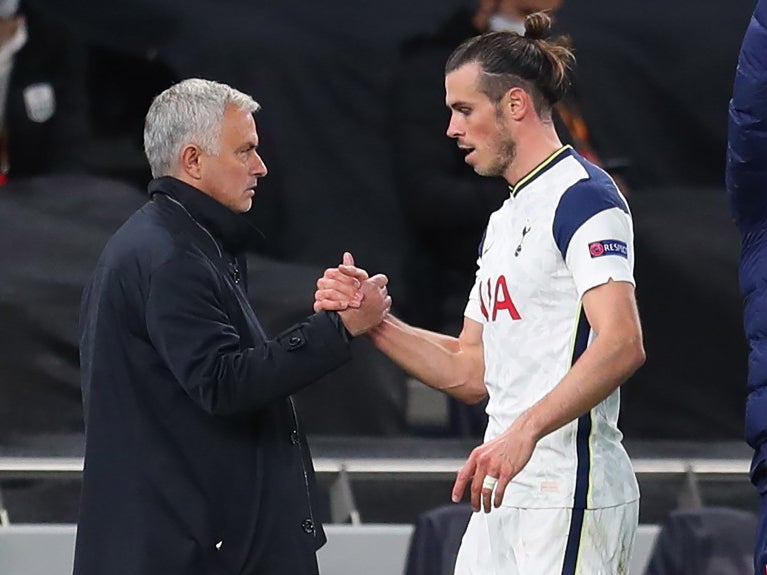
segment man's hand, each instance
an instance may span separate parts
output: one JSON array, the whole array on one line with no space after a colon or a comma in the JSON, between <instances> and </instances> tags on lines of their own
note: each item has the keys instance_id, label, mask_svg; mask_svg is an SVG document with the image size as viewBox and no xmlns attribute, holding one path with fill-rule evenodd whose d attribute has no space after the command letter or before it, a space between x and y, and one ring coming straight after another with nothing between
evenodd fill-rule
<instances>
[{"instance_id":1,"label":"man's hand","mask_svg":"<svg viewBox=\"0 0 767 575\"><path fill-rule=\"evenodd\" d=\"M315 295L314 311L341 311L350 308L359 308L363 298L363 294L361 290L362 283L369 278L368 273L363 269L355 267L353 257L348 251L343 254L343 263L335 268L329 268L325 270L323 277L317 280L317 288Z\"/></svg>"},{"instance_id":2,"label":"man's hand","mask_svg":"<svg viewBox=\"0 0 767 575\"><path fill-rule=\"evenodd\" d=\"M355 266L353 256L347 251L343 257L343 263L336 268L328 268L317 282L314 307L315 311L338 311L343 323L352 336L357 336L380 324L389 312L392 302L387 290L388 278L382 273L369 278L366 271Z\"/></svg>"},{"instance_id":3,"label":"man's hand","mask_svg":"<svg viewBox=\"0 0 767 575\"><path fill-rule=\"evenodd\" d=\"M390 311L392 301L387 291L388 278L382 274L378 274L362 282L360 289L362 295L359 308L350 307L345 310L338 312L343 323L352 336L356 336L365 333L382 322Z\"/></svg>"},{"instance_id":4,"label":"man's hand","mask_svg":"<svg viewBox=\"0 0 767 575\"><path fill-rule=\"evenodd\" d=\"M456 502L460 501L469 482L471 482L470 490L472 507L475 512L482 508L488 514L491 510L491 498L495 491L494 506L500 507L508 483L525 467L532 455L536 442L533 435L512 425L509 429L494 439L474 449L466 462L457 475L452 492L452 500Z\"/></svg>"}]
</instances>

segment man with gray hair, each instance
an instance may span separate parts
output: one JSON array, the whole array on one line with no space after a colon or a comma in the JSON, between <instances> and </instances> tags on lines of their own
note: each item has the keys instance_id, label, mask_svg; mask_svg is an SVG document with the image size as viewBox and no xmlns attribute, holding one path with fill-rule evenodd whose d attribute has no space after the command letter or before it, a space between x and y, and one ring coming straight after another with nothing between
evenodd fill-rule
<instances>
[{"instance_id":1,"label":"man with gray hair","mask_svg":"<svg viewBox=\"0 0 767 575\"><path fill-rule=\"evenodd\" d=\"M149 185L150 199L110 239L84 292L81 313L81 371L86 430L85 465L74 569L76 575L128 575L318 573L315 551L326 541L317 518L311 457L290 395L349 360L349 339L380 323L391 306L384 275L361 281L358 299L343 311L314 313L274 338L267 337L248 301L242 247L253 229L241 215L250 209L258 180L268 172L258 152L259 139L253 114L260 107L252 98L228 86L210 81L190 78L157 95L147 114L144 134L145 150L154 178Z\"/></svg>"}]
</instances>

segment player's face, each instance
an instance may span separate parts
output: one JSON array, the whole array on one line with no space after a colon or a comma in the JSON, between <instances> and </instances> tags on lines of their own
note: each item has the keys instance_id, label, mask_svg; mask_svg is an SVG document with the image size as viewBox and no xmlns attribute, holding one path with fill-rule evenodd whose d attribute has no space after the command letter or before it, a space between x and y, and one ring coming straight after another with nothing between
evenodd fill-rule
<instances>
[{"instance_id":1,"label":"player's face","mask_svg":"<svg viewBox=\"0 0 767 575\"><path fill-rule=\"evenodd\" d=\"M451 117L447 132L448 137L456 139L459 148L466 151L465 162L472 166L477 173L484 176L503 176L511 165L516 153L516 144L511 132L509 120L504 116L501 106L493 102L482 92L478 89L480 69L478 63L469 63L447 74L445 81L446 91L446 104L451 111Z\"/></svg>"},{"instance_id":2,"label":"player's face","mask_svg":"<svg viewBox=\"0 0 767 575\"><path fill-rule=\"evenodd\" d=\"M232 211L240 213L248 211L251 207L257 180L267 174L267 167L257 152L259 140L253 115L235 106L228 106L225 111L222 123L218 154L207 154L203 152L201 189Z\"/></svg>"}]
</instances>

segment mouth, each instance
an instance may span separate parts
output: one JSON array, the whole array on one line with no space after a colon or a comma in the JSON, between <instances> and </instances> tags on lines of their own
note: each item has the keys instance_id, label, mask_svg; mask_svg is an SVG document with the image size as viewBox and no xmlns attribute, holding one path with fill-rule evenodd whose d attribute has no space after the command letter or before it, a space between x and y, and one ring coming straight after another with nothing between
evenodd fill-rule
<instances>
[{"instance_id":1,"label":"mouth","mask_svg":"<svg viewBox=\"0 0 767 575\"><path fill-rule=\"evenodd\" d=\"M465 154L464 161L467 163L471 163L470 161L473 157L475 154L476 150L473 148L461 148L461 150L466 153Z\"/></svg>"},{"instance_id":2,"label":"mouth","mask_svg":"<svg viewBox=\"0 0 767 575\"><path fill-rule=\"evenodd\" d=\"M472 147L459 142L458 144L458 148L465 154L465 161L468 162L470 156L474 155L475 150L476 149Z\"/></svg>"}]
</instances>

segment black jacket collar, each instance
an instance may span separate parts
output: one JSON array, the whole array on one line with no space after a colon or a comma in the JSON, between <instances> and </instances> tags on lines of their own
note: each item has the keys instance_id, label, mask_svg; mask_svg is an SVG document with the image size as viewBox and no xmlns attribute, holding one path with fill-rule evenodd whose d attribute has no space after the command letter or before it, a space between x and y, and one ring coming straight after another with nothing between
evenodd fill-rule
<instances>
[{"instance_id":1,"label":"black jacket collar","mask_svg":"<svg viewBox=\"0 0 767 575\"><path fill-rule=\"evenodd\" d=\"M152 199L157 193L166 195L180 203L197 222L202 225L220 242L227 251L238 253L243 249L257 230L242 214L235 213L208 195L196 188L170 175L150 180L147 191Z\"/></svg>"}]
</instances>

